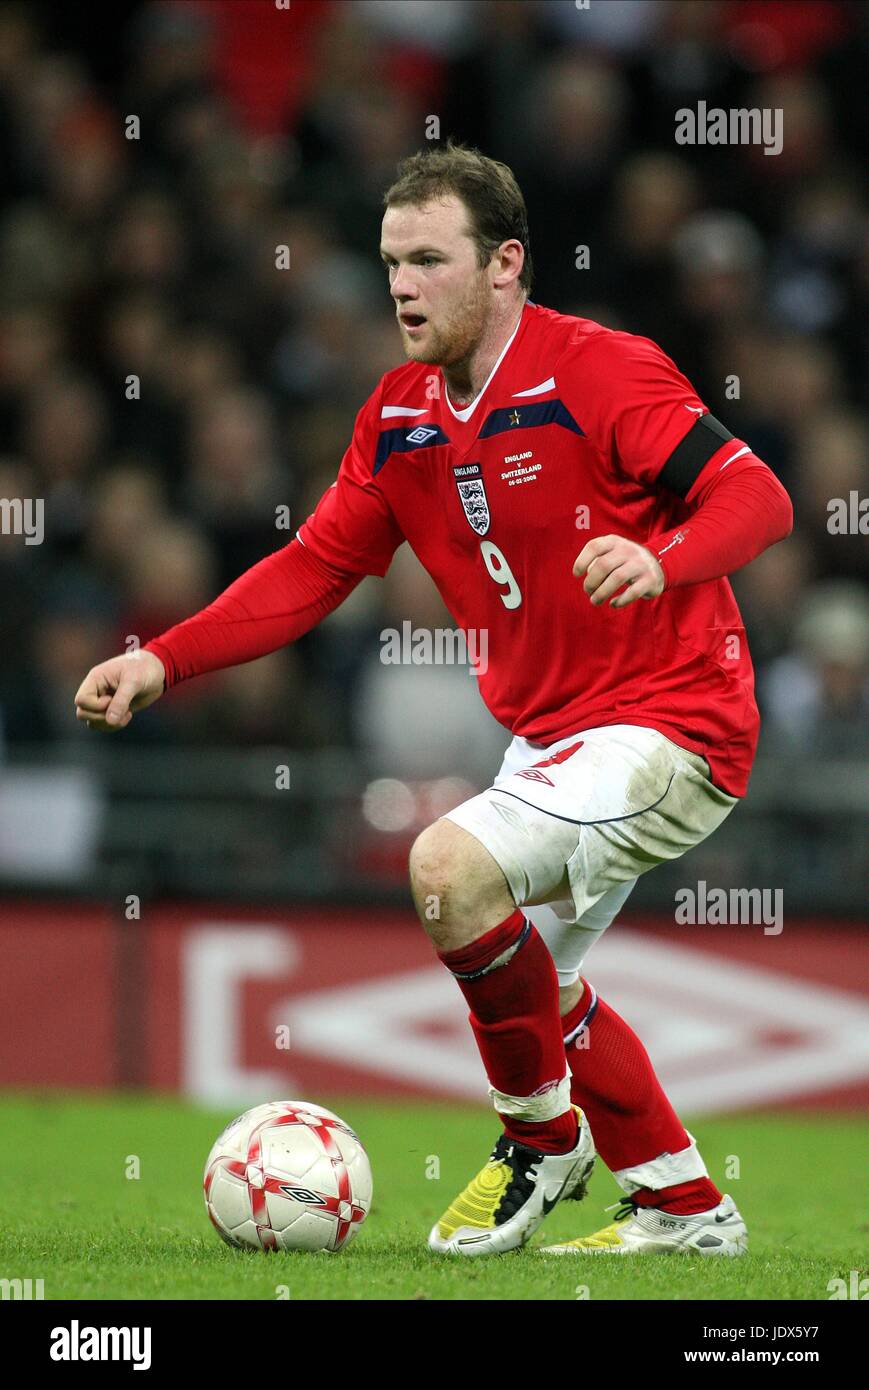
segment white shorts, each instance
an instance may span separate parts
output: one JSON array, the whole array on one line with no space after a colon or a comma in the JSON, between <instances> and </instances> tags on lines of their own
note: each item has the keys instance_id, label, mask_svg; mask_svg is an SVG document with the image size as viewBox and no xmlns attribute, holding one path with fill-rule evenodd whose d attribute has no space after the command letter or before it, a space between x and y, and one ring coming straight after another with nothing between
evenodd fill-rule
<instances>
[{"instance_id":1,"label":"white shorts","mask_svg":"<svg viewBox=\"0 0 869 1390\"><path fill-rule=\"evenodd\" d=\"M576 982L586 953L619 912L640 875L664 861L676 858L703 840L721 824L739 800L712 784L706 759L680 747L654 729L624 724L582 730L543 749L515 736L492 787L451 810L446 817L471 833L487 848L502 869L515 902L540 932L553 955L561 987Z\"/></svg>"}]
</instances>

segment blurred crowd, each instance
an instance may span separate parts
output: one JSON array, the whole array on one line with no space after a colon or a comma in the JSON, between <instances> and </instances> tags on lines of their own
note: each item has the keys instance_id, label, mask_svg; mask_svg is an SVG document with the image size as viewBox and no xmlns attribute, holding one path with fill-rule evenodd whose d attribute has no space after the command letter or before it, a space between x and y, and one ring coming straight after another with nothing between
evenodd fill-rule
<instances>
[{"instance_id":1,"label":"blurred crowd","mask_svg":"<svg viewBox=\"0 0 869 1390\"><path fill-rule=\"evenodd\" d=\"M5 0L0 18L0 498L44 498L45 543L0 535L0 756L30 742L74 744L95 736L73 721L72 697L89 666L197 611L259 557L286 544L334 478L358 409L382 373L404 359L377 251L382 195L400 158L436 136L467 141L513 166L529 204L536 302L654 338L673 357L714 413L776 470L795 500L796 532L734 580L755 657L767 748L851 754L869 751L869 544L858 528L869 472L869 6L825 0L594 0L585 11L570 0L254 0L118 0L106 10ZM487 778L507 738L484 711L467 668L384 667L378 638L384 627L452 625L431 583L404 546L385 581L366 580L339 611L290 650L181 686L121 736L151 744L356 745L397 775L433 776L463 768ZM711 106L782 109L784 149L676 145L675 112L703 100ZM830 530L832 498L850 508L848 530ZM276 509L290 507L291 530L275 527ZM577 269L577 246L589 247L589 268ZM289 268L276 265L277 247L289 247Z\"/></svg>"}]
</instances>

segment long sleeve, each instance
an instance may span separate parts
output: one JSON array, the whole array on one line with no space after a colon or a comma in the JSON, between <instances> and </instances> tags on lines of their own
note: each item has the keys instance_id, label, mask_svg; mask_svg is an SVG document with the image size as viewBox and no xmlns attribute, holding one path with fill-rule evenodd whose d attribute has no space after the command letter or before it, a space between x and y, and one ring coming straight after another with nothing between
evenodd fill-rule
<instances>
[{"instance_id":1,"label":"long sleeve","mask_svg":"<svg viewBox=\"0 0 869 1390\"><path fill-rule=\"evenodd\" d=\"M680 525L651 538L645 545L658 557L664 571L667 589L729 575L750 562L766 549L790 534L793 522L792 506L787 492L767 465L747 451L742 456L729 463L722 461L720 453L707 464L686 496L688 505L696 504L696 510Z\"/></svg>"},{"instance_id":2,"label":"long sleeve","mask_svg":"<svg viewBox=\"0 0 869 1390\"><path fill-rule=\"evenodd\" d=\"M354 430L335 482L328 488L291 543L254 565L206 608L145 645L166 667L166 688L198 674L250 661L280 648L304 635L342 602L365 575L384 575L403 536L374 477L380 414L380 386L357 414Z\"/></svg>"},{"instance_id":3,"label":"long sleeve","mask_svg":"<svg viewBox=\"0 0 869 1390\"><path fill-rule=\"evenodd\" d=\"M728 576L790 532L793 519L790 498L771 470L707 410L691 384L659 346L646 339L626 333L582 329L564 354L557 369L562 392L586 434L621 474L652 490L660 489L683 500L693 511L676 525L655 533L642 543L661 561L668 588Z\"/></svg>"},{"instance_id":4,"label":"long sleeve","mask_svg":"<svg viewBox=\"0 0 869 1390\"><path fill-rule=\"evenodd\" d=\"M338 606L359 583L363 575L343 573L313 556L297 538L284 548L264 558L239 577L209 606L144 645L162 661L166 671L166 689L196 675L254 660L301 637Z\"/></svg>"}]
</instances>

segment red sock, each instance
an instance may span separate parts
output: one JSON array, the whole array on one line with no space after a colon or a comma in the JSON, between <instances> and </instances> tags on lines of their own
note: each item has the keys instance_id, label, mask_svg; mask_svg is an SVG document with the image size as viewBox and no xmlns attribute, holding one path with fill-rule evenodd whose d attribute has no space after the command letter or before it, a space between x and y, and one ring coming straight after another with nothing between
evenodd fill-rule
<instances>
[{"instance_id":1,"label":"red sock","mask_svg":"<svg viewBox=\"0 0 869 1390\"><path fill-rule=\"evenodd\" d=\"M645 1188L631 1195L633 1201L639 1206L658 1208L670 1214L685 1215L706 1211L718 1205L722 1199L722 1195L713 1182L708 1178L702 1177L676 1185L656 1190Z\"/></svg>"},{"instance_id":2,"label":"red sock","mask_svg":"<svg viewBox=\"0 0 869 1390\"><path fill-rule=\"evenodd\" d=\"M678 1153L692 1143L656 1077L645 1048L630 1026L599 997L593 1016L584 1032L565 1046L571 1074L571 1098L587 1115L597 1151L613 1173L648 1162L664 1153ZM721 1194L709 1178L702 1177L659 1190L644 1188L631 1196L639 1206L654 1206L680 1215L707 1210L720 1202ZM565 1039L578 1027L592 1003L592 990L584 980L584 993L575 1007L561 1019Z\"/></svg>"},{"instance_id":3,"label":"red sock","mask_svg":"<svg viewBox=\"0 0 869 1390\"><path fill-rule=\"evenodd\" d=\"M455 976L470 1008L470 1021L491 1086L509 1096L529 1097L553 1087L566 1075L565 1053L558 1006L558 980L550 952L533 926L517 908L506 920L464 948L439 954L442 961ZM577 1119L572 1107L550 1121L528 1122L501 1115L505 1130L509 1137L545 1152L565 1153L577 1143ZM511 948L514 953L498 966L493 963Z\"/></svg>"}]
</instances>

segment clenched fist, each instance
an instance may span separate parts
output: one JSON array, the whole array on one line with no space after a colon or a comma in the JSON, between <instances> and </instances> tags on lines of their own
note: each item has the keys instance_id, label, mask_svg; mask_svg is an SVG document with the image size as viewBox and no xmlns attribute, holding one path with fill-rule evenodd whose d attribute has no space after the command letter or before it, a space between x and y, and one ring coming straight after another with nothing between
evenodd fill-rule
<instances>
[{"instance_id":1,"label":"clenched fist","mask_svg":"<svg viewBox=\"0 0 869 1390\"><path fill-rule=\"evenodd\" d=\"M109 659L91 669L79 688L75 698L76 719L98 729L119 730L127 726L136 712L154 703L164 692L165 672L162 662L151 652L136 650Z\"/></svg>"},{"instance_id":2,"label":"clenched fist","mask_svg":"<svg viewBox=\"0 0 869 1390\"><path fill-rule=\"evenodd\" d=\"M598 606L609 600L612 608L622 608L639 598L650 599L660 596L665 586L665 577L661 564L651 552L641 545L628 539L613 534L589 540L574 563L573 573L577 578L585 574L584 590L590 597L592 605ZM622 595L618 593L625 585L629 586Z\"/></svg>"}]
</instances>

